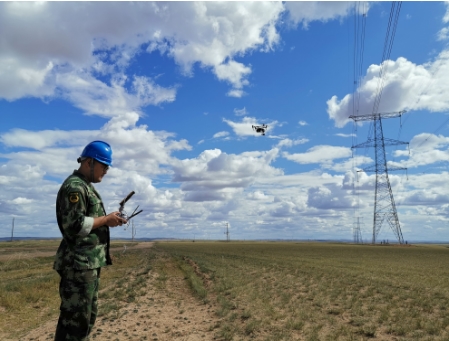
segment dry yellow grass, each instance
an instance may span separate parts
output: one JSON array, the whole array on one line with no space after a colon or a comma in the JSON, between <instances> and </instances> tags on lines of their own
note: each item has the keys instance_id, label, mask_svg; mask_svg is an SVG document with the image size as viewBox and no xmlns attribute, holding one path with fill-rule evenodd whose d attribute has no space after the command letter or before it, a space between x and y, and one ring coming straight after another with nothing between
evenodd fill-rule
<instances>
[{"instance_id":1,"label":"dry yellow grass","mask_svg":"<svg viewBox=\"0 0 449 341\"><path fill-rule=\"evenodd\" d=\"M228 321L222 326L221 336L227 340L329 340L449 340L449 315L447 309L449 301L448 266L449 249L445 246L412 246L408 247L334 244L328 243L224 243L185 243L159 243L158 246L175 257L191 259L215 281L214 289L221 307L220 314Z\"/></svg>"}]
</instances>

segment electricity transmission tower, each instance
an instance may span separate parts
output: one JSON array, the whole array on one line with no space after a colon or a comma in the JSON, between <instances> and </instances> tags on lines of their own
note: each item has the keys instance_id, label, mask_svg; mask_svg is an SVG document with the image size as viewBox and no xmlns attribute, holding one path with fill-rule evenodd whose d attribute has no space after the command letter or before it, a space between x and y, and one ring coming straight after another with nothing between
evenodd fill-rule
<instances>
[{"instance_id":1,"label":"electricity transmission tower","mask_svg":"<svg viewBox=\"0 0 449 341\"><path fill-rule=\"evenodd\" d=\"M354 229L353 233L354 243L356 244L363 243L360 226L359 217L357 217L357 224L355 228Z\"/></svg>"},{"instance_id":2,"label":"electricity transmission tower","mask_svg":"<svg viewBox=\"0 0 449 341\"><path fill-rule=\"evenodd\" d=\"M373 147L375 151L375 164L364 169L365 172L375 172L376 176L374 206L373 231L372 243L375 244L377 236L385 219L387 220L393 232L396 236L400 244L404 243L394 199L388 175L388 171L401 170L406 170L406 168L398 167L387 167L387 163L385 150L385 146L408 144L408 142L404 142L383 137L382 119L401 117L406 111L399 112L385 113L375 113L366 115L348 116L356 122L363 121L373 121L374 125L374 138L370 138L365 142L351 147L352 149L357 148L362 148Z\"/></svg>"},{"instance_id":3,"label":"electricity transmission tower","mask_svg":"<svg viewBox=\"0 0 449 341\"><path fill-rule=\"evenodd\" d=\"M228 226L229 228L229 223L226 223L226 231L225 233L227 238L226 241L229 242L230 240L229 231Z\"/></svg>"}]
</instances>

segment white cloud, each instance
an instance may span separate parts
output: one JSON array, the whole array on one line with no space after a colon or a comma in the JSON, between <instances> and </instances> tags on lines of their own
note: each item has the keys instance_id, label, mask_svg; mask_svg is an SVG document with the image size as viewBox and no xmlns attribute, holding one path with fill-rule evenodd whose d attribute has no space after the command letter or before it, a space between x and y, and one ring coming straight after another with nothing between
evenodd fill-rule
<instances>
[{"instance_id":1,"label":"white cloud","mask_svg":"<svg viewBox=\"0 0 449 341\"><path fill-rule=\"evenodd\" d=\"M244 64L240 63L230 60L226 64L222 64L215 66L215 73L218 79L227 81L232 84L235 89L232 90L240 90L244 85L248 85L250 83L244 78L251 73L251 68L244 65Z\"/></svg>"},{"instance_id":2,"label":"white cloud","mask_svg":"<svg viewBox=\"0 0 449 341\"><path fill-rule=\"evenodd\" d=\"M354 2L295 2L286 2L285 6L289 13L289 18L295 25L302 23L303 27L307 28L310 22L315 20L324 22L335 19L340 19L349 15L354 6ZM366 12L368 11L368 4L365 8Z\"/></svg>"},{"instance_id":3,"label":"white cloud","mask_svg":"<svg viewBox=\"0 0 449 341\"><path fill-rule=\"evenodd\" d=\"M389 60L385 62L382 98L377 112L391 112L404 110L428 110L432 112L441 112L449 109L449 94L446 90L449 86L449 50L442 51L435 61L421 65L417 65L401 57L394 61ZM380 65L370 65L358 91L360 114L368 114L372 113L375 97L378 88ZM352 110L353 106L353 94L348 94L339 101L336 95L327 101L329 117L334 120L337 127L342 127L350 121L349 116L354 114Z\"/></svg>"},{"instance_id":4,"label":"white cloud","mask_svg":"<svg viewBox=\"0 0 449 341\"><path fill-rule=\"evenodd\" d=\"M13 100L26 96L43 97L53 97L62 95L77 106L89 112L103 115L107 112L99 105L93 108L91 90L95 92L95 98L112 108L117 103L119 110L126 104L129 111L137 111L136 107L173 101L176 94L175 87L163 88L156 85L153 80L136 77L132 80L134 93L128 97L121 81L117 81L144 44L148 44L148 53L157 50L173 58L186 74L191 74L193 64L198 63L214 72L218 79L230 83L232 87L226 95L233 97L242 97L245 93L242 88L249 84L248 77L252 71L250 67L234 59L254 50L271 51L278 43L280 38L276 28L279 19L285 8L281 2L220 2L150 3L94 3L6 3L0 3L0 31L4 32L0 44L0 97ZM322 5L303 3L297 4L285 3L292 19L305 24L313 20L327 20L345 15L350 5L343 3ZM111 76L111 86L94 78L93 73ZM118 96L114 104L110 94ZM65 28L55 30L55 26ZM99 15L90 16L91 12Z\"/></svg>"},{"instance_id":5,"label":"white cloud","mask_svg":"<svg viewBox=\"0 0 449 341\"><path fill-rule=\"evenodd\" d=\"M174 140L172 133L148 131L144 125L130 129L116 128L112 130L106 127L99 131L73 132L46 131L34 132L22 130L11 131L1 137L3 142L16 147L28 149L2 154L0 157L10 160L0 165L0 182L5 190L0 192L0 204L2 213L17 217L18 224L27 224L30 229L38 228L37 224L49 224L45 232L33 231L49 237L59 235L54 217L54 200L48 200L55 197L62 179L66 177L78 166L75 160L80 154L85 144L95 139L107 140L113 148L113 167L109 170L102 183L96 185L102 195L107 211L111 212L118 209L118 203L131 189L136 191L129 208L138 203L144 208L140 225L144 220L146 229L151 229L153 225L162 226L163 221L158 222L146 220L154 212L169 212L180 210L173 216L178 216L182 210L182 193L177 189L155 189L149 176L169 176L166 166L173 162L172 151L191 149L185 140ZM30 137L36 141L34 146L30 141ZM42 218L36 220L36 215ZM17 228L23 233L23 228Z\"/></svg>"},{"instance_id":6,"label":"white cloud","mask_svg":"<svg viewBox=\"0 0 449 341\"><path fill-rule=\"evenodd\" d=\"M289 201L283 201L275 206L270 212L270 215L277 218L282 217L292 217L298 214L300 210L298 208L293 202Z\"/></svg>"},{"instance_id":7,"label":"white cloud","mask_svg":"<svg viewBox=\"0 0 449 341\"><path fill-rule=\"evenodd\" d=\"M397 167L416 168L422 166L434 164L440 162L445 162L449 161L449 152L448 148L449 144L449 138L441 135L438 135L422 133L413 137L410 143L410 149L398 150L394 152L394 157L405 157L405 160L389 162L389 165Z\"/></svg>"},{"instance_id":8,"label":"white cloud","mask_svg":"<svg viewBox=\"0 0 449 341\"><path fill-rule=\"evenodd\" d=\"M48 62L47 64L41 63L22 63L17 59L10 57L0 55L0 97L10 101L18 99L25 96L40 97L48 97L54 95L54 86L49 79L53 69L53 62Z\"/></svg>"},{"instance_id":9,"label":"white cloud","mask_svg":"<svg viewBox=\"0 0 449 341\"><path fill-rule=\"evenodd\" d=\"M402 201L402 205L440 205L445 204L449 202L449 195L446 193L436 193L432 191L423 190L421 191L414 191L411 193L407 193Z\"/></svg>"},{"instance_id":10,"label":"white cloud","mask_svg":"<svg viewBox=\"0 0 449 341\"><path fill-rule=\"evenodd\" d=\"M278 148L285 147L291 147L297 145L304 144L308 142L309 142L309 140L304 138L302 139L293 140L289 139L284 139L280 141L279 142L277 145Z\"/></svg>"},{"instance_id":11,"label":"white cloud","mask_svg":"<svg viewBox=\"0 0 449 341\"><path fill-rule=\"evenodd\" d=\"M12 203L17 204L15 205L20 205L32 203L34 201L31 199L29 199L21 197L18 197L13 200L12 199Z\"/></svg>"},{"instance_id":12,"label":"white cloud","mask_svg":"<svg viewBox=\"0 0 449 341\"><path fill-rule=\"evenodd\" d=\"M355 154L350 158L346 159L342 161L331 164L330 163L326 164L327 168L337 172L341 172L343 173L347 171L349 169L354 169L352 168L358 169L361 167L371 166L374 162L372 158L365 156L360 156Z\"/></svg>"},{"instance_id":13,"label":"white cloud","mask_svg":"<svg viewBox=\"0 0 449 341\"><path fill-rule=\"evenodd\" d=\"M338 133L336 134L335 135L335 136L344 137L344 138L351 137L356 137L356 134L350 134Z\"/></svg>"},{"instance_id":14,"label":"white cloud","mask_svg":"<svg viewBox=\"0 0 449 341\"><path fill-rule=\"evenodd\" d=\"M268 200L271 198L263 193L265 192L258 190L257 191L251 192L247 194L247 198L251 200Z\"/></svg>"},{"instance_id":15,"label":"white cloud","mask_svg":"<svg viewBox=\"0 0 449 341\"><path fill-rule=\"evenodd\" d=\"M446 7L446 12L442 20L444 24L449 22L449 2L447 1L444 2L444 3Z\"/></svg>"},{"instance_id":16,"label":"white cloud","mask_svg":"<svg viewBox=\"0 0 449 341\"><path fill-rule=\"evenodd\" d=\"M6 133L0 135L0 139L1 143L9 147L19 147L30 148L38 150L41 150L48 147L54 147L59 144L77 146L79 145L79 140L88 140L93 138L96 134L96 132L87 130L81 131L66 131L56 130L32 131L21 129L14 129Z\"/></svg>"},{"instance_id":17,"label":"white cloud","mask_svg":"<svg viewBox=\"0 0 449 341\"><path fill-rule=\"evenodd\" d=\"M247 94L242 90L240 89L232 89L228 91L226 95L230 97L233 97L240 98Z\"/></svg>"},{"instance_id":18,"label":"white cloud","mask_svg":"<svg viewBox=\"0 0 449 341\"><path fill-rule=\"evenodd\" d=\"M308 199L307 204L308 206L320 209L349 209L355 206L356 202L354 197L351 192L343 191L335 186L332 190L329 185L326 187L322 186L318 187L313 187L309 188L308 193Z\"/></svg>"},{"instance_id":19,"label":"white cloud","mask_svg":"<svg viewBox=\"0 0 449 341\"><path fill-rule=\"evenodd\" d=\"M213 135L213 138L216 138L225 137L229 135L229 132L225 131L220 131L222 132L219 132Z\"/></svg>"},{"instance_id":20,"label":"white cloud","mask_svg":"<svg viewBox=\"0 0 449 341\"><path fill-rule=\"evenodd\" d=\"M128 3L75 3L44 2L40 3L11 3L5 2L0 4L0 30L3 34L0 44L0 96L11 101L25 96L44 97L58 96L58 88L62 87L64 93L71 90L67 77L74 72L81 79L89 78L88 74L95 73L112 76L123 73L143 44L148 44L147 53L157 50L172 57L185 74L191 74L193 64L198 63L214 72L218 79L231 83L232 89L226 94L233 97L241 97L246 93L241 89L249 83L247 78L252 71L250 67L234 59L253 50L270 51L278 44L280 39L276 26L282 13L287 9L294 23L302 22L305 27L312 20L325 21L347 15L352 5L348 3L285 3L285 9L281 2L202 2L166 3L150 2ZM148 105L159 101L163 89L148 82L143 85ZM90 80L88 84L99 85ZM85 75L80 75L80 70L84 70ZM65 82L59 75L65 75ZM88 13L98 13L94 17ZM65 94L74 99L78 97Z\"/></svg>"},{"instance_id":21,"label":"white cloud","mask_svg":"<svg viewBox=\"0 0 449 341\"><path fill-rule=\"evenodd\" d=\"M433 150L429 152L411 152L410 157L407 161L395 162L389 162L389 166L412 168L416 168L422 166L434 164L438 162L445 162L449 161L449 152L447 151Z\"/></svg>"},{"instance_id":22,"label":"white cloud","mask_svg":"<svg viewBox=\"0 0 449 341\"><path fill-rule=\"evenodd\" d=\"M12 163L40 165L48 174L62 176L73 170L73 163L77 158L86 144L93 140L105 140L113 146L114 167L123 167L126 163L126 170L139 170L151 174L165 173L161 165L171 164L173 160L171 153L178 150L191 150L190 146L186 140L173 140L173 133L149 131L145 125L135 126L129 128L127 124L121 125L117 122L118 117L109 121L101 130L91 131L31 131L20 129L16 129L0 135L0 141L8 146L34 149L34 151L20 151L2 155L0 156L14 161Z\"/></svg>"},{"instance_id":23,"label":"white cloud","mask_svg":"<svg viewBox=\"0 0 449 341\"><path fill-rule=\"evenodd\" d=\"M331 163L335 159L346 158L351 156L351 149L346 147L342 147L326 145L319 145L311 148L304 153L300 153L290 154L286 152L282 152L282 156L287 159L301 164L324 163Z\"/></svg>"},{"instance_id":24,"label":"white cloud","mask_svg":"<svg viewBox=\"0 0 449 341\"><path fill-rule=\"evenodd\" d=\"M176 31L176 41L170 41L173 45L170 52L178 63L188 70L193 63L198 62L205 66L215 67L221 65L228 58L245 52L249 49L261 48L266 49L276 44L279 38L275 28L275 23L280 14L284 10L281 3L250 3L234 2L212 3L208 2L204 3L198 2L194 3L186 3L182 6L165 5L171 12L171 21L165 27L169 33L164 36L175 36L171 32Z\"/></svg>"},{"instance_id":25,"label":"white cloud","mask_svg":"<svg viewBox=\"0 0 449 341\"><path fill-rule=\"evenodd\" d=\"M234 194L251 185L258 177L278 175L280 171L270 166L270 164L277 156L278 152L277 148L267 152L247 152L239 155L231 154L227 154L218 149L206 150L200 154L197 158L181 160L175 162L173 168L174 171L173 182L181 182L181 189L187 193L187 199L192 201L229 200Z\"/></svg>"},{"instance_id":26,"label":"white cloud","mask_svg":"<svg viewBox=\"0 0 449 341\"><path fill-rule=\"evenodd\" d=\"M438 135L422 133L413 137L410 143L410 150L415 151L428 152L432 150L441 148L445 147L449 145L449 138L442 135Z\"/></svg>"},{"instance_id":27,"label":"white cloud","mask_svg":"<svg viewBox=\"0 0 449 341\"><path fill-rule=\"evenodd\" d=\"M142 107L149 105L156 105L166 102L170 102L174 101L176 94L176 87L164 88L157 85L150 79L145 77L138 77L134 76L131 85L131 90L127 91L124 86L127 81L127 77L123 75L114 77L111 81L110 86L96 79L89 74L84 72L74 72L66 74L60 74L58 77L58 85L61 89L62 96L66 98L76 106L82 109L88 114L96 114L104 117L125 116L132 112L139 112ZM129 122L130 126L134 124L135 122ZM138 119L137 115L134 119Z\"/></svg>"},{"instance_id":28,"label":"white cloud","mask_svg":"<svg viewBox=\"0 0 449 341\"><path fill-rule=\"evenodd\" d=\"M444 27L438 32L437 36L437 40L439 41L443 41L449 39L449 27Z\"/></svg>"},{"instance_id":29,"label":"white cloud","mask_svg":"<svg viewBox=\"0 0 449 341\"><path fill-rule=\"evenodd\" d=\"M42 166L35 163L32 167L30 162L24 162L19 159L18 161L0 165L0 183L3 189L0 193L0 209L5 216L12 216L18 218L16 223L23 224L26 220L30 226L36 221L40 221L47 220L54 216L54 201L49 201L48 198L53 198L59 187L49 181L43 180L46 173ZM48 160L49 166L53 165L52 160Z\"/></svg>"},{"instance_id":30,"label":"white cloud","mask_svg":"<svg viewBox=\"0 0 449 341\"><path fill-rule=\"evenodd\" d=\"M297 123L301 126L305 126L309 124L305 121L301 120Z\"/></svg>"},{"instance_id":31,"label":"white cloud","mask_svg":"<svg viewBox=\"0 0 449 341\"><path fill-rule=\"evenodd\" d=\"M88 79L95 73L113 76L123 73L144 44L148 44L148 53L157 50L173 58L186 74L191 74L193 65L197 63L215 73L218 79L229 82L233 88L228 95L240 97L244 94L242 87L248 85L247 77L251 72L251 68L233 59L255 49L270 51L279 41L276 25L278 18L284 10L282 3L210 2L196 2L166 3L150 2L128 3L55 3L11 3L5 2L0 4L0 30L2 34L0 45L0 98L13 100L26 96L44 97L59 95L58 88L68 91L72 89L66 81L68 76L75 72L77 78ZM136 85L138 95L144 95L145 99L137 96L143 103L152 104L159 101L163 89L148 81ZM82 69L85 75L79 74ZM95 83L91 79L88 84Z\"/></svg>"},{"instance_id":32,"label":"white cloud","mask_svg":"<svg viewBox=\"0 0 449 341\"><path fill-rule=\"evenodd\" d=\"M241 109L239 109L235 108L234 110L234 114L237 116L246 116L248 113L245 107Z\"/></svg>"}]
</instances>

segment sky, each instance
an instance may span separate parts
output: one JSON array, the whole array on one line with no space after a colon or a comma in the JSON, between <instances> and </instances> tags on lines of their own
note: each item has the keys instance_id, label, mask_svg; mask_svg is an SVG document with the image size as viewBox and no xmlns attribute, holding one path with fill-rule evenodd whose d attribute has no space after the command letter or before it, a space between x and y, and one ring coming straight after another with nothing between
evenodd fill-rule
<instances>
[{"instance_id":1,"label":"sky","mask_svg":"<svg viewBox=\"0 0 449 341\"><path fill-rule=\"evenodd\" d=\"M449 115L449 2L385 2L0 2L0 237L10 237L13 218L15 237L60 237L55 214L55 199L61 183L79 166L76 161L86 144L97 139L108 142L113 148L113 165L101 183L95 184L109 213L118 210L119 202L133 189L136 193L125 207L129 213L138 205L144 211L133 219L137 238L168 238L226 240L226 226L231 240L279 239L313 239L352 240L355 227L360 226L363 241L372 242L375 174L364 170L375 164L373 148L350 148L371 138L372 122L356 123L348 116L407 111L401 118L382 119L383 137L410 143L385 148L388 166L408 169L388 172L404 240L449 242ZM376 239L394 242L397 238L388 224L384 222ZM131 227L119 226L111 230L112 238L131 238ZM265 136L256 133L251 125L269 125ZM398 16L391 26L392 9Z\"/></svg>"}]
</instances>

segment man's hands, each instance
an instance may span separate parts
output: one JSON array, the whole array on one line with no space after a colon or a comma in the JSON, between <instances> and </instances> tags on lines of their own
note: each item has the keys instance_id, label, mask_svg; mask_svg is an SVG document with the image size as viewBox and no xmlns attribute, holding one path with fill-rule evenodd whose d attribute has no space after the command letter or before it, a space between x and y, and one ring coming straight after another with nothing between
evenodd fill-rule
<instances>
[{"instance_id":1,"label":"man's hands","mask_svg":"<svg viewBox=\"0 0 449 341\"><path fill-rule=\"evenodd\" d=\"M101 226L108 225L106 226L113 227L120 226L127 223L127 221L119 216L120 212L116 211L105 216L101 217L94 218L94 222L92 230L93 229L95 229Z\"/></svg>"},{"instance_id":2,"label":"man's hands","mask_svg":"<svg viewBox=\"0 0 449 341\"><path fill-rule=\"evenodd\" d=\"M106 216L107 221L106 225L110 226L108 227L112 227L121 226L122 224L126 224L127 222L126 220L120 217L120 212L116 211L111 213Z\"/></svg>"}]
</instances>

